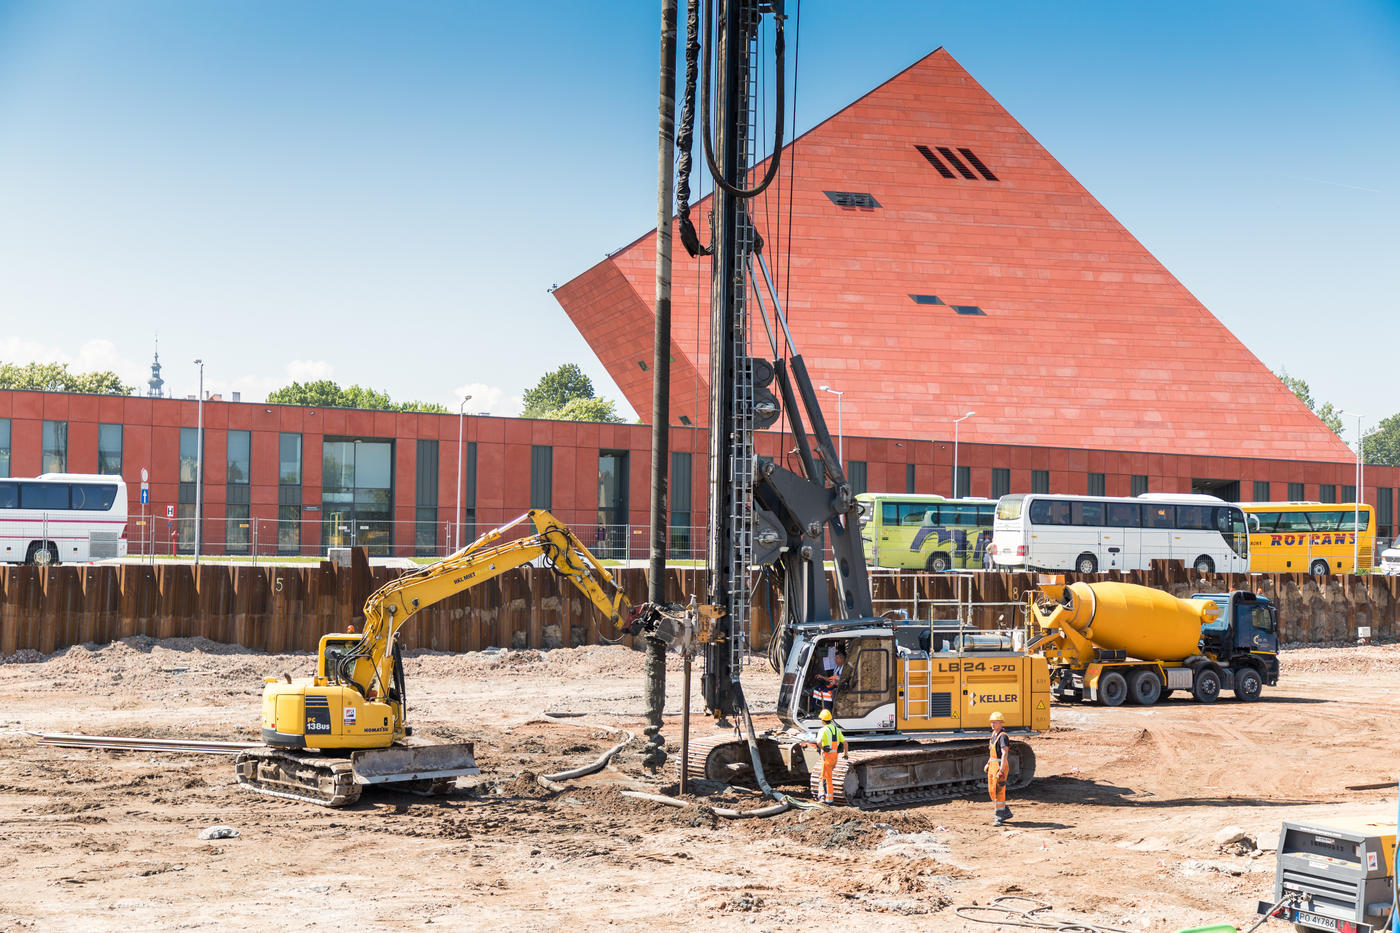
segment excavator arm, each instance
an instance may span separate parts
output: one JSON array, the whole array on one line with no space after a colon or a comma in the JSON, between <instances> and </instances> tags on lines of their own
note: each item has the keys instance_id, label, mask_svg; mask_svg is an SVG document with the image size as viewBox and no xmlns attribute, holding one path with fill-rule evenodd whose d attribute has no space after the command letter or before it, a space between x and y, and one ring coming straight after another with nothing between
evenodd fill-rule
<instances>
[{"instance_id":1,"label":"excavator arm","mask_svg":"<svg viewBox=\"0 0 1400 933\"><path fill-rule=\"evenodd\" d=\"M445 559L391 581L372 593L364 605L365 624L357 646L340 653L332 662L323 657L321 674L329 680L352 685L364 696L386 696L393 679L394 646L400 630L417 612L453 595L497 577L513 569L542 559L554 572L578 588L610 622L617 634L641 634L669 641L674 637L674 612L648 604L634 607L607 569L565 525L546 510L531 510L505 525L492 530ZM513 540L504 540L513 528L529 522L534 532Z\"/></svg>"}]
</instances>

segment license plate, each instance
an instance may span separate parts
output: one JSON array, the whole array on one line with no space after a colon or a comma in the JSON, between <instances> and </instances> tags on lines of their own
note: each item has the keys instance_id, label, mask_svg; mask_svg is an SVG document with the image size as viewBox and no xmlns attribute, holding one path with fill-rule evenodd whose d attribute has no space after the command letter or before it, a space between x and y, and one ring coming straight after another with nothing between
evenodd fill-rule
<instances>
[{"instance_id":1,"label":"license plate","mask_svg":"<svg viewBox=\"0 0 1400 933\"><path fill-rule=\"evenodd\" d=\"M1294 909L1291 920L1296 924L1309 926L1321 930L1328 930L1335 931L1340 928L1336 919L1315 914L1306 911Z\"/></svg>"}]
</instances>

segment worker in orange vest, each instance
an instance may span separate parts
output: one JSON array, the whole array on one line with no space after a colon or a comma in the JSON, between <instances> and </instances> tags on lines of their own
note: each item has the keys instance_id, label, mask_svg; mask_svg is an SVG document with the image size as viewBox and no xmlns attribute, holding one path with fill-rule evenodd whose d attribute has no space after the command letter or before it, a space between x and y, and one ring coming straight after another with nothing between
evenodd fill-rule
<instances>
[{"instance_id":1,"label":"worker in orange vest","mask_svg":"<svg viewBox=\"0 0 1400 933\"><path fill-rule=\"evenodd\" d=\"M1004 730L1004 715L999 711L994 711L990 717L992 733L989 743L989 760L986 766L989 796L995 805L995 811L993 825L1000 826L1011 818L1012 812L1006 803L1006 784L1009 772L1009 737Z\"/></svg>"},{"instance_id":2,"label":"worker in orange vest","mask_svg":"<svg viewBox=\"0 0 1400 933\"><path fill-rule=\"evenodd\" d=\"M848 758L848 745L843 732L833 720L831 711L823 709L820 714L820 718L824 724L818 735L818 744L822 757L822 772L820 788L821 803L832 803L834 795L834 771L837 764L838 745L842 756Z\"/></svg>"}]
</instances>

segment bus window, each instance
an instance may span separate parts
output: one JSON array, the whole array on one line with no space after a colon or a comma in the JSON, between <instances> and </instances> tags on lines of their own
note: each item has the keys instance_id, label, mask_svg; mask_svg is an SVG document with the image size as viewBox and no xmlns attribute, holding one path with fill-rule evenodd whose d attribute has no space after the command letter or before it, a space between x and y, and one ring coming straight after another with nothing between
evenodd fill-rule
<instances>
[{"instance_id":1,"label":"bus window","mask_svg":"<svg viewBox=\"0 0 1400 933\"><path fill-rule=\"evenodd\" d=\"M69 488L68 484L52 483L23 483L21 487L21 496L22 508L53 511L69 509Z\"/></svg>"},{"instance_id":2,"label":"bus window","mask_svg":"<svg viewBox=\"0 0 1400 933\"><path fill-rule=\"evenodd\" d=\"M935 506L926 509L919 514L913 523L917 524L936 525L940 523L940 507Z\"/></svg>"},{"instance_id":3,"label":"bus window","mask_svg":"<svg viewBox=\"0 0 1400 933\"><path fill-rule=\"evenodd\" d=\"M1310 531L1313 527L1306 512L1282 512L1279 516L1278 524L1275 530L1282 532L1303 532Z\"/></svg>"},{"instance_id":4,"label":"bus window","mask_svg":"<svg viewBox=\"0 0 1400 933\"><path fill-rule=\"evenodd\" d=\"M1034 500L1030 508L1029 515L1031 524L1052 525L1070 525L1070 502L1055 500Z\"/></svg>"},{"instance_id":5,"label":"bus window","mask_svg":"<svg viewBox=\"0 0 1400 933\"><path fill-rule=\"evenodd\" d=\"M1259 512L1250 514L1250 523L1252 531L1268 533L1278 530L1280 512Z\"/></svg>"},{"instance_id":6,"label":"bus window","mask_svg":"<svg viewBox=\"0 0 1400 933\"><path fill-rule=\"evenodd\" d=\"M17 484L13 483L0 483L0 509L17 509L19 501L19 488Z\"/></svg>"},{"instance_id":7,"label":"bus window","mask_svg":"<svg viewBox=\"0 0 1400 933\"><path fill-rule=\"evenodd\" d=\"M1143 511L1143 526L1150 528L1162 528L1167 529L1176 527L1176 511L1174 505L1145 505Z\"/></svg>"},{"instance_id":8,"label":"bus window","mask_svg":"<svg viewBox=\"0 0 1400 933\"><path fill-rule=\"evenodd\" d=\"M999 501L996 507L996 517L1003 520L1014 520L1020 517L1024 500L1024 496L1006 496ZM1041 505L1039 501L1032 505ZM1033 516L1032 523L1037 520Z\"/></svg>"},{"instance_id":9,"label":"bus window","mask_svg":"<svg viewBox=\"0 0 1400 933\"><path fill-rule=\"evenodd\" d=\"M1191 505L1177 505L1177 525L1178 529L1195 530L1210 530L1212 526L1209 520L1209 513L1210 507L1206 507Z\"/></svg>"},{"instance_id":10,"label":"bus window","mask_svg":"<svg viewBox=\"0 0 1400 933\"><path fill-rule=\"evenodd\" d=\"M994 515L996 507L992 505L979 505L977 508L977 525L985 527L991 527L994 520Z\"/></svg>"},{"instance_id":11,"label":"bus window","mask_svg":"<svg viewBox=\"0 0 1400 933\"><path fill-rule=\"evenodd\" d=\"M941 524L963 526L976 524L976 507L967 505L954 505L950 506L946 504L940 507Z\"/></svg>"},{"instance_id":12,"label":"bus window","mask_svg":"<svg viewBox=\"0 0 1400 933\"><path fill-rule=\"evenodd\" d=\"M75 484L71 487L72 501L72 508L76 510L107 511L111 509L117 490L116 485L91 485Z\"/></svg>"},{"instance_id":13,"label":"bus window","mask_svg":"<svg viewBox=\"0 0 1400 933\"><path fill-rule=\"evenodd\" d=\"M1141 523L1140 511L1138 503L1109 503L1107 510L1107 525L1114 527L1139 527Z\"/></svg>"},{"instance_id":14,"label":"bus window","mask_svg":"<svg viewBox=\"0 0 1400 933\"><path fill-rule=\"evenodd\" d=\"M1072 524L1079 526L1104 526L1104 503L1091 501L1074 501L1072 505Z\"/></svg>"}]
</instances>

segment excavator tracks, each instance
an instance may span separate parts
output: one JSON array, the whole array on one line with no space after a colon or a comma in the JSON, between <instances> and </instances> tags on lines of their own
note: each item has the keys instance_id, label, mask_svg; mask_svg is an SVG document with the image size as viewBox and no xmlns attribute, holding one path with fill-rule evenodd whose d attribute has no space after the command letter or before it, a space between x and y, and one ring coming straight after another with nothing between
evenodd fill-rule
<instances>
[{"instance_id":1,"label":"excavator tracks","mask_svg":"<svg viewBox=\"0 0 1400 933\"><path fill-rule=\"evenodd\" d=\"M853 750L848 758L839 759L833 776L834 794L832 804L868 809L880 809L986 793L987 742L978 740L906 745L894 748ZM1027 743L1013 740L1010 744L1010 770L1007 790L1017 790L1026 787L1034 777L1035 754ZM813 797L820 799L821 771L813 770L809 776Z\"/></svg>"},{"instance_id":2,"label":"excavator tracks","mask_svg":"<svg viewBox=\"0 0 1400 933\"><path fill-rule=\"evenodd\" d=\"M235 763L237 783L262 794L307 802L329 807L345 807L353 804L359 799L362 785L356 783L351 762L348 758L334 758L316 754L307 754L264 747L240 752Z\"/></svg>"}]
</instances>

